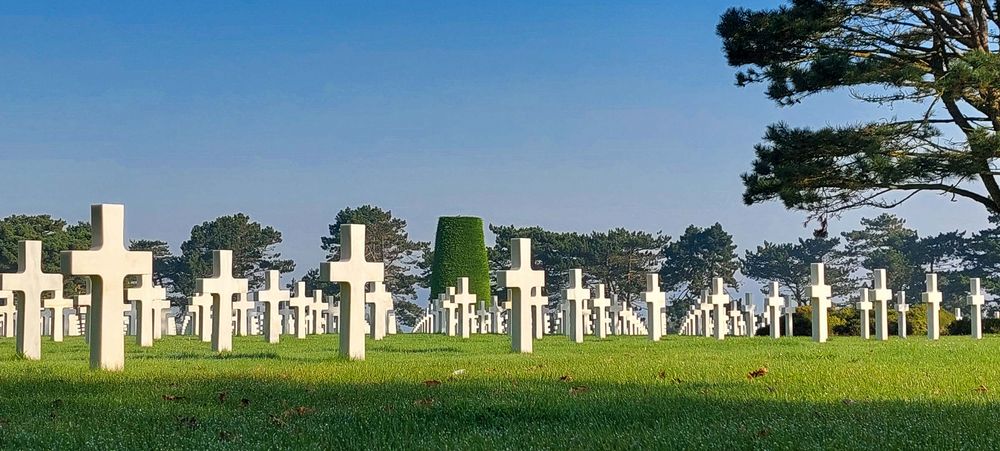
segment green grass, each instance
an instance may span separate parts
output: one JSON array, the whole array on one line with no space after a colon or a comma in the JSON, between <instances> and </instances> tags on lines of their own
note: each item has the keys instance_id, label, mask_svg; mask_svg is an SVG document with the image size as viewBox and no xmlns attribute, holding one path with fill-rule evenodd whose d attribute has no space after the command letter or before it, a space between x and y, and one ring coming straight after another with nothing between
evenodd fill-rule
<instances>
[{"instance_id":1,"label":"green grass","mask_svg":"<svg viewBox=\"0 0 1000 451\"><path fill-rule=\"evenodd\" d=\"M511 355L505 336L475 336L469 340L427 335L396 335L379 342L368 341L368 361L352 362L336 359L336 336L313 336L303 341L284 336L279 345L268 345L256 337L235 339L236 352L219 357L193 337L170 337L142 350L129 341L124 373L89 372L84 343L77 337L58 344L43 340L43 361L17 360L12 339L0 339L0 449L214 449L281 448L332 449L421 449L542 448L561 449L878 448L999 449L1000 337L990 336L977 343L967 337L947 337L936 343L919 337L882 343L836 337L822 346L805 339L734 338L719 342L711 339L672 336L654 345L640 337L618 337L576 345L559 336L537 341L534 355ZM766 366L768 374L749 381L748 372Z\"/></svg>"}]
</instances>

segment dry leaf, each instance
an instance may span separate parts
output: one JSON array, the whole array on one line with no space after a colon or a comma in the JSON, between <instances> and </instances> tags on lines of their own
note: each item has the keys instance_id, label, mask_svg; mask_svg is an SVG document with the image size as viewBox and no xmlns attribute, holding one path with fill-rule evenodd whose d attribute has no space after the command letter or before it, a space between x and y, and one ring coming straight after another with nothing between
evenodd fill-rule
<instances>
[{"instance_id":1,"label":"dry leaf","mask_svg":"<svg viewBox=\"0 0 1000 451\"><path fill-rule=\"evenodd\" d=\"M987 387L983 384L980 385L980 386L973 390L979 393L985 393L989 391L988 387Z\"/></svg>"},{"instance_id":2,"label":"dry leaf","mask_svg":"<svg viewBox=\"0 0 1000 451\"><path fill-rule=\"evenodd\" d=\"M659 371L658 376L657 374L658 379L663 380L666 378L666 374L664 370L660 370L662 371Z\"/></svg>"},{"instance_id":3,"label":"dry leaf","mask_svg":"<svg viewBox=\"0 0 1000 451\"><path fill-rule=\"evenodd\" d=\"M242 407L247 407L249 406L251 402L250 400L246 398L242 398L240 401L241 408Z\"/></svg>"},{"instance_id":4,"label":"dry leaf","mask_svg":"<svg viewBox=\"0 0 1000 451\"><path fill-rule=\"evenodd\" d=\"M588 392L589 390L588 386L584 386L580 385L582 386L575 386L571 388L570 387L569 394L572 395L576 395Z\"/></svg>"},{"instance_id":5,"label":"dry leaf","mask_svg":"<svg viewBox=\"0 0 1000 451\"><path fill-rule=\"evenodd\" d=\"M440 385L441 385L441 381L437 380L427 380L422 383L427 387L436 387Z\"/></svg>"},{"instance_id":6,"label":"dry leaf","mask_svg":"<svg viewBox=\"0 0 1000 451\"><path fill-rule=\"evenodd\" d=\"M564 375L559 378L559 381L564 382L570 382L573 380L572 376L568 375Z\"/></svg>"},{"instance_id":7,"label":"dry leaf","mask_svg":"<svg viewBox=\"0 0 1000 451\"><path fill-rule=\"evenodd\" d=\"M846 398L842 400L842 403L845 405L852 405L856 402L854 400L849 398Z\"/></svg>"},{"instance_id":8,"label":"dry leaf","mask_svg":"<svg viewBox=\"0 0 1000 451\"><path fill-rule=\"evenodd\" d=\"M762 367L758 369L750 372L747 376L748 380L753 380L753 379L765 376L768 372L768 370L766 367Z\"/></svg>"},{"instance_id":9,"label":"dry leaf","mask_svg":"<svg viewBox=\"0 0 1000 451\"><path fill-rule=\"evenodd\" d=\"M417 406L423 406L425 407L433 405L435 401L433 398L426 398L422 399L419 399L414 401L414 405Z\"/></svg>"}]
</instances>

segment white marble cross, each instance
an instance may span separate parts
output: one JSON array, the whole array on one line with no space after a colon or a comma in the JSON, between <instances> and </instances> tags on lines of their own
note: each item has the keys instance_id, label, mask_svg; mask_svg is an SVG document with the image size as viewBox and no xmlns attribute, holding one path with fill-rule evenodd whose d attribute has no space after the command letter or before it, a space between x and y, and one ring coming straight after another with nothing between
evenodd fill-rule
<instances>
[{"instance_id":1,"label":"white marble cross","mask_svg":"<svg viewBox=\"0 0 1000 451\"><path fill-rule=\"evenodd\" d=\"M313 290L313 297L312 302L309 307L310 314L309 329L309 334L324 334L324 329L322 325L323 319L322 312L329 310L322 291L323 290Z\"/></svg>"},{"instance_id":2,"label":"white marble cross","mask_svg":"<svg viewBox=\"0 0 1000 451\"><path fill-rule=\"evenodd\" d=\"M873 308L873 304L870 300L871 296L871 289L863 288L860 293L860 301L856 304L860 315L860 330L861 338L865 340L870 339L871 333L871 322L870 313Z\"/></svg>"},{"instance_id":3,"label":"white marble cross","mask_svg":"<svg viewBox=\"0 0 1000 451\"><path fill-rule=\"evenodd\" d=\"M700 335L706 337L711 337L713 333L712 314L714 307L710 300L711 292L711 288L703 288L699 300L698 308L701 312L701 323L700 327L701 333Z\"/></svg>"},{"instance_id":4,"label":"white marble cross","mask_svg":"<svg viewBox=\"0 0 1000 451\"><path fill-rule=\"evenodd\" d=\"M470 337L473 318L472 313L476 300L476 295L471 292L470 278L462 277L457 280L457 287L455 293L451 296L452 301L457 307L458 313L457 317L458 327L458 335L465 339Z\"/></svg>"},{"instance_id":5,"label":"white marble cross","mask_svg":"<svg viewBox=\"0 0 1000 451\"><path fill-rule=\"evenodd\" d=\"M4 338L13 338L14 336L15 321L14 317L16 310L14 294L8 290L0 290L0 300L4 300L0 308L0 315L3 315L4 321Z\"/></svg>"},{"instance_id":6,"label":"white marble cross","mask_svg":"<svg viewBox=\"0 0 1000 451\"><path fill-rule=\"evenodd\" d=\"M906 304L905 291L899 291L896 293L897 299L896 309L898 313L898 333L901 338L907 338L907 325L906 316L910 306Z\"/></svg>"},{"instance_id":7,"label":"white marble cross","mask_svg":"<svg viewBox=\"0 0 1000 451\"><path fill-rule=\"evenodd\" d=\"M971 335L973 339L982 339L982 307L985 302L985 296L981 288L981 283L979 278L970 278L970 292L967 298L967 303L970 307L970 317Z\"/></svg>"},{"instance_id":8,"label":"white marble cross","mask_svg":"<svg viewBox=\"0 0 1000 451\"><path fill-rule=\"evenodd\" d=\"M243 278L234 278L233 271L232 250L213 250L213 272L211 277L196 279L196 291L212 297L212 351L217 352L232 351L233 319L233 298L237 296L242 299L246 297L248 289L248 280Z\"/></svg>"},{"instance_id":9,"label":"white marble cross","mask_svg":"<svg viewBox=\"0 0 1000 451\"><path fill-rule=\"evenodd\" d=\"M385 283L374 283L374 291L366 293L366 303L371 304L372 317L369 333L374 340L382 340L388 333L388 327L389 313L393 308L393 301L392 294L385 289Z\"/></svg>"},{"instance_id":10,"label":"white marble cross","mask_svg":"<svg viewBox=\"0 0 1000 451\"><path fill-rule=\"evenodd\" d=\"M814 263L810 265L810 284L806 290L806 296L811 300L812 312L812 335L813 341L820 343L826 342L828 337L828 310L831 306L831 287L825 283L825 268L823 263Z\"/></svg>"},{"instance_id":11,"label":"white marble cross","mask_svg":"<svg viewBox=\"0 0 1000 451\"><path fill-rule=\"evenodd\" d=\"M582 269L571 269L569 273L569 286L564 290L563 297L568 306L568 318L567 327L570 340L577 343L582 343L584 340L584 325L583 316L588 314L585 304L590 295L590 290L583 286L582 275Z\"/></svg>"},{"instance_id":12,"label":"white marble cross","mask_svg":"<svg viewBox=\"0 0 1000 451\"><path fill-rule=\"evenodd\" d=\"M61 274L42 273L42 241L19 241L18 269L16 273L0 274L0 288L16 293L21 293L20 299L15 303L17 316L16 351L26 359L37 360L41 358L41 335L40 324L41 320L42 298L44 293L51 293L58 298L62 298L63 279Z\"/></svg>"},{"instance_id":13,"label":"white marble cross","mask_svg":"<svg viewBox=\"0 0 1000 451\"><path fill-rule=\"evenodd\" d=\"M365 288L368 283L379 283L384 281L384 263L374 263L366 261L365 225L345 224L340 226L340 260L336 262L328 262L321 264L321 280L340 283L340 322L339 326L340 356L355 360L364 360L365 356L364 304Z\"/></svg>"},{"instance_id":14,"label":"white marble cross","mask_svg":"<svg viewBox=\"0 0 1000 451\"><path fill-rule=\"evenodd\" d=\"M740 335L741 320L741 313L738 304L735 300L731 300L729 305L729 309L727 315L729 319L727 324L729 325L729 334L735 336Z\"/></svg>"},{"instance_id":15,"label":"white marble cross","mask_svg":"<svg viewBox=\"0 0 1000 451\"><path fill-rule=\"evenodd\" d=\"M443 311L444 311L443 320L444 333L448 336L456 336L457 332L458 318L457 320L459 305L453 301L456 291L455 287L447 287L446 292L439 296L440 304Z\"/></svg>"},{"instance_id":16,"label":"white marble cross","mask_svg":"<svg viewBox=\"0 0 1000 451\"><path fill-rule=\"evenodd\" d=\"M302 339L306 338L308 330L307 326L308 308L312 303L313 299L308 292L305 281L300 281L296 283L294 291L288 300L288 306L294 313L294 324L295 338Z\"/></svg>"},{"instance_id":17,"label":"white marble cross","mask_svg":"<svg viewBox=\"0 0 1000 451\"><path fill-rule=\"evenodd\" d=\"M594 322L593 331L594 335L601 339L606 338L608 327L608 309L611 304L610 299L605 296L605 284L597 284L596 290L598 294L592 298L590 304L594 317Z\"/></svg>"},{"instance_id":18,"label":"white marble cross","mask_svg":"<svg viewBox=\"0 0 1000 451\"><path fill-rule=\"evenodd\" d=\"M491 298L491 304L489 308L490 316L490 333L497 334L504 333L503 326L503 315L504 309L500 304L499 299L496 295Z\"/></svg>"},{"instance_id":19,"label":"white marble cross","mask_svg":"<svg viewBox=\"0 0 1000 451\"><path fill-rule=\"evenodd\" d=\"M199 337L202 342L211 342L212 338L211 321L211 310L213 299L211 295L196 293L189 299L189 306L197 309L193 311L193 328L195 332Z\"/></svg>"},{"instance_id":20,"label":"white marble cross","mask_svg":"<svg viewBox=\"0 0 1000 451\"><path fill-rule=\"evenodd\" d=\"M618 302L618 297L613 295L610 300L611 305L608 310L609 312L610 328L612 335L626 335L624 317L627 307L624 302Z\"/></svg>"},{"instance_id":21,"label":"white marble cross","mask_svg":"<svg viewBox=\"0 0 1000 451\"><path fill-rule=\"evenodd\" d=\"M339 312L340 314L339 301L335 300L335 296L327 296L327 300L326 331L328 334L339 333Z\"/></svg>"},{"instance_id":22,"label":"white marble cross","mask_svg":"<svg viewBox=\"0 0 1000 451\"><path fill-rule=\"evenodd\" d=\"M64 298L61 287L55 294L54 298L43 300L44 308L52 311L52 338L54 342L62 342L64 334L64 313L66 309L72 308L73 304L73 298Z\"/></svg>"},{"instance_id":23,"label":"white marble cross","mask_svg":"<svg viewBox=\"0 0 1000 451\"><path fill-rule=\"evenodd\" d=\"M485 334L489 333L489 318L490 314L486 307L485 301L478 301L478 307L476 311L476 316L477 322L476 333L481 334Z\"/></svg>"},{"instance_id":24,"label":"white marble cross","mask_svg":"<svg viewBox=\"0 0 1000 451\"><path fill-rule=\"evenodd\" d=\"M655 273L646 273L646 286L645 291L641 294L642 300L646 303L647 311L647 328L648 338L652 341L660 341L664 327L662 320L661 312L666 306L666 294L660 290L659 275Z\"/></svg>"},{"instance_id":25,"label":"white marble cross","mask_svg":"<svg viewBox=\"0 0 1000 451\"><path fill-rule=\"evenodd\" d=\"M545 272L532 269L531 246L531 239L521 238L511 239L510 249L511 253L511 269L497 272L497 282L500 287L507 290L510 303L511 316L508 326L512 339L512 348L514 352L531 353L533 349L533 336L531 310L535 301L532 296L532 291L545 285Z\"/></svg>"},{"instance_id":26,"label":"white marble cross","mask_svg":"<svg viewBox=\"0 0 1000 451\"><path fill-rule=\"evenodd\" d=\"M940 337L940 316L939 311L942 300L942 295L938 288L937 274L926 274L925 286L926 291L921 294L921 299L926 305L926 311L928 339L937 341Z\"/></svg>"},{"instance_id":27,"label":"white marble cross","mask_svg":"<svg viewBox=\"0 0 1000 451\"><path fill-rule=\"evenodd\" d=\"M743 310L743 314L744 334L748 337L752 337L756 334L755 321L756 315L755 306L751 293L745 293L744 297L744 301L742 306Z\"/></svg>"},{"instance_id":28,"label":"white marble cross","mask_svg":"<svg viewBox=\"0 0 1000 451\"><path fill-rule=\"evenodd\" d=\"M766 300L767 306L770 331L771 338L777 339L781 337L780 327L781 309L785 303L785 299L780 294L778 282L771 281L770 286L769 295Z\"/></svg>"},{"instance_id":29,"label":"white marble cross","mask_svg":"<svg viewBox=\"0 0 1000 451\"><path fill-rule=\"evenodd\" d=\"M875 327L876 339L882 341L888 340L889 336L888 327L888 309L887 302L891 300L892 296L892 291L888 288L885 269L875 269L873 273L874 279L873 288L870 294L870 300L872 300L874 305Z\"/></svg>"},{"instance_id":30,"label":"white marble cross","mask_svg":"<svg viewBox=\"0 0 1000 451\"><path fill-rule=\"evenodd\" d=\"M119 371L124 368L124 334L121 323L125 305L124 280L128 275L152 274L152 253L147 251L127 251L124 245L124 205L101 204L91 206L92 245L90 250L63 251L61 268L64 275L91 276L93 291L89 315L93 315L93 319L89 320L90 348L90 365L92 369Z\"/></svg>"},{"instance_id":31,"label":"white marble cross","mask_svg":"<svg viewBox=\"0 0 1000 451\"><path fill-rule=\"evenodd\" d=\"M126 290L127 300L133 302L138 312L138 320L139 324L138 331L136 335L138 343L140 347L148 347L152 346L156 327L156 319L159 315L159 311L155 307L155 303L166 299L166 290L162 287L155 285L151 274L144 274L140 276L138 286Z\"/></svg>"},{"instance_id":32,"label":"white marble cross","mask_svg":"<svg viewBox=\"0 0 1000 451\"><path fill-rule=\"evenodd\" d=\"M280 278L280 272L277 270L270 270L266 272L265 289L255 292L256 301L264 305L263 324L263 333L265 340L269 343L278 343L280 340L281 326L281 321L279 313L280 303L288 301L290 297L290 291L281 289Z\"/></svg>"},{"instance_id":33,"label":"white marble cross","mask_svg":"<svg viewBox=\"0 0 1000 451\"><path fill-rule=\"evenodd\" d=\"M235 320L236 326L234 331L237 336L245 336L252 335L252 331L250 325L251 317L256 308L256 303L250 299L249 294L245 292L240 298L232 303L232 309Z\"/></svg>"},{"instance_id":34,"label":"white marble cross","mask_svg":"<svg viewBox=\"0 0 1000 451\"><path fill-rule=\"evenodd\" d=\"M722 278L712 278L712 289L711 293L708 297L708 303L712 305L714 313L713 319L715 322L715 338L720 340L724 339L727 326L727 321L726 306L730 301L729 297L724 290L724 282Z\"/></svg>"}]
</instances>

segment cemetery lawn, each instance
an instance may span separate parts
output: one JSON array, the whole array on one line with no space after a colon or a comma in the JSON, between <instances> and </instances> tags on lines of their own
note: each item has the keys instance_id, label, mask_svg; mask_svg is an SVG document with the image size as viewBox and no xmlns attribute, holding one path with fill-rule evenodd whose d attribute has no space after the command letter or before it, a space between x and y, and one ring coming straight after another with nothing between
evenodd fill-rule
<instances>
[{"instance_id":1,"label":"cemetery lawn","mask_svg":"<svg viewBox=\"0 0 1000 451\"><path fill-rule=\"evenodd\" d=\"M129 340L124 373L89 372L85 345L78 336L59 344L43 338L42 362L16 359L13 339L0 339L0 449L411 449L507 449L876 448L1000 449L1000 337L990 335L977 343L967 337L945 337L937 343L918 337L881 343L838 337L821 346L804 339L734 338L719 342L708 338L670 336L656 344L639 337L617 337L575 345L556 335L536 342L533 356L509 353L509 340L500 336L473 336L470 340L428 335L397 335L380 342L368 341L368 361L350 362L337 359L335 336L283 337L279 345L267 345L258 337L235 337L235 352L217 356L195 337L168 337L143 350Z\"/></svg>"}]
</instances>

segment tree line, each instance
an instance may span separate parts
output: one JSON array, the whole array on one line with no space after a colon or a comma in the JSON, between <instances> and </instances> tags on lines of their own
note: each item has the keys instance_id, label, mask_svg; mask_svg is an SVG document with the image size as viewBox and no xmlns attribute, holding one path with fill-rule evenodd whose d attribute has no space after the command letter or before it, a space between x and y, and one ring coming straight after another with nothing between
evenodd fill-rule
<instances>
[{"instance_id":1,"label":"tree line","mask_svg":"<svg viewBox=\"0 0 1000 451\"><path fill-rule=\"evenodd\" d=\"M894 214L862 219L858 228L833 237L816 236L783 243L764 242L739 254L732 235L717 223L707 227L688 226L676 239L663 234L622 228L587 233L549 231L537 226L489 225L495 243L487 251L491 271L509 268L511 238L532 238L534 265L547 271L546 291L552 303L559 302L569 269L582 268L586 285L605 284L607 293L641 308L639 301L647 272L658 272L662 289L671 297L673 317L682 316L688 306L698 302L702 289L709 286L713 277L723 277L728 288L736 293L748 279L763 285L778 280L784 296L804 306L808 301L804 295L809 282L809 265L814 262L826 262L828 283L833 286L836 300L849 301L857 297L861 287L869 286L870 270L887 268L890 287L895 291L906 291L914 304L923 288L925 272L937 272L947 308L960 305L970 277L982 277L986 290L1000 293L1000 221L994 221L992 227L976 232L955 231L923 236ZM153 239L131 240L129 249L151 251L154 256L154 277L178 306L193 293L195 279L211 274L211 250L232 249L235 276L249 279L250 290L262 289L266 270L293 273L298 269L294 261L283 258L277 248L283 240L281 232L240 213L219 217L195 226L175 256L167 242ZM430 243L409 238L406 221L374 205L341 209L318 244L330 261L339 258L339 225L353 223L367 225L366 259L384 262L387 288L394 294L397 317L403 324L412 325L423 312L417 301L418 290L428 287L432 254ZM87 222L72 223L46 215L13 215L0 220L0 272L17 270L17 242L26 239L43 240L43 270L57 273L60 251L90 247L90 226ZM308 288L336 295L339 287L319 280L318 267L312 266L300 273ZM68 293L79 293L83 286L79 280L67 279ZM503 296L493 279L493 293Z\"/></svg>"}]
</instances>

